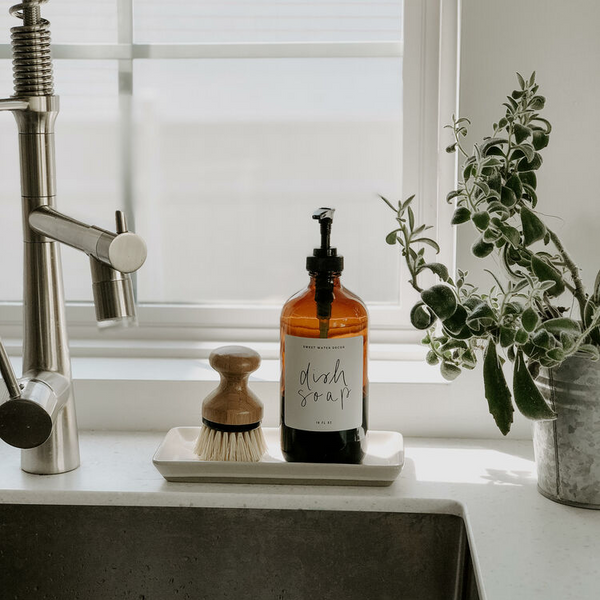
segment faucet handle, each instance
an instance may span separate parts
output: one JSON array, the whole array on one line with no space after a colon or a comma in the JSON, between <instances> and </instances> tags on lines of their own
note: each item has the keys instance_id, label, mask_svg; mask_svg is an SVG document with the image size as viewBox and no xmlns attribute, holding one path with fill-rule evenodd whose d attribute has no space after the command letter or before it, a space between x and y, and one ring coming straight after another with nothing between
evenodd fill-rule
<instances>
[{"instance_id":1,"label":"faucet handle","mask_svg":"<svg viewBox=\"0 0 600 600\"><path fill-rule=\"evenodd\" d=\"M126 217L124 212L118 209L115 214L116 222L116 233L119 234L128 232Z\"/></svg>"},{"instance_id":2,"label":"faucet handle","mask_svg":"<svg viewBox=\"0 0 600 600\"><path fill-rule=\"evenodd\" d=\"M21 387L14 373L4 346L0 340L0 371L9 392L9 399L0 403L0 438L9 444L22 449L27 449L39 446L47 440L51 433L53 426L52 417L47 408L53 409L56 405L56 396L50 386L40 382L31 381L21 394Z\"/></svg>"},{"instance_id":3,"label":"faucet handle","mask_svg":"<svg viewBox=\"0 0 600 600\"><path fill-rule=\"evenodd\" d=\"M5 348L1 340L0 341L0 374L1 374L9 393L10 399L17 399L21 397L21 390Z\"/></svg>"}]
</instances>

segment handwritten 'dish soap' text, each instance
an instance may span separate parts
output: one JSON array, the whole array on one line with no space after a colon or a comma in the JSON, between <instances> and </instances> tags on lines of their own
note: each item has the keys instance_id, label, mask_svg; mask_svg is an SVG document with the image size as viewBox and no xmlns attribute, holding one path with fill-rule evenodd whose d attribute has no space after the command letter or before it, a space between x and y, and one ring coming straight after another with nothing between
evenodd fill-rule
<instances>
[{"instance_id":1,"label":"handwritten 'dish soap' text","mask_svg":"<svg viewBox=\"0 0 600 600\"><path fill-rule=\"evenodd\" d=\"M323 372L319 371L315 371L310 361L305 368L300 371L299 379L300 389L298 389L298 394L301 399L301 406L305 407L310 399L315 403L323 400L327 402L340 403L340 409L344 411L344 401L349 399L352 390L348 386L345 373L341 366L341 361L337 359L333 370Z\"/></svg>"}]
</instances>

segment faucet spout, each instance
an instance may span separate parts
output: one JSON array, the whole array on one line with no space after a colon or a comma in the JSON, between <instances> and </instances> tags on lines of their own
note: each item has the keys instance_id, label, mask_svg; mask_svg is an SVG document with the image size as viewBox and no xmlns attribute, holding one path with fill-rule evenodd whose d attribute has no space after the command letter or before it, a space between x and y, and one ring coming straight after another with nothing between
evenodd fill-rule
<instances>
[{"instance_id":1,"label":"faucet spout","mask_svg":"<svg viewBox=\"0 0 600 600\"><path fill-rule=\"evenodd\" d=\"M125 217L122 211L116 211L116 233L83 223L65 215L48 206L40 206L29 214L29 225L36 234L58 241L82 251L89 255L97 322L100 328L119 326L128 326L137 324L134 296L130 273L139 269L145 261L147 254L146 244L140 236L128 231Z\"/></svg>"},{"instance_id":2,"label":"faucet spout","mask_svg":"<svg viewBox=\"0 0 600 600\"><path fill-rule=\"evenodd\" d=\"M126 230L113 233L95 226L88 225L65 215L48 206L41 206L29 213L29 225L33 231L44 236L80 250L112 268L123 273L130 273L139 269L145 261L147 253L146 245L142 237ZM123 219L121 211L117 211L117 221L121 223Z\"/></svg>"}]
</instances>

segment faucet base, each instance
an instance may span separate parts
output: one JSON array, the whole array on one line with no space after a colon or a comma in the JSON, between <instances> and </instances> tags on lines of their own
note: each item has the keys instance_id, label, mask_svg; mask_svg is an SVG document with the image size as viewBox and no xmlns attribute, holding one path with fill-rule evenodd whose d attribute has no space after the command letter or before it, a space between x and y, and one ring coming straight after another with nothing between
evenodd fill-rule
<instances>
[{"instance_id":1,"label":"faucet base","mask_svg":"<svg viewBox=\"0 0 600 600\"><path fill-rule=\"evenodd\" d=\"M21 469L29 473L43 475L48 475L64 473L78 468L80 464L79 448L74 399L71 391L68 401L57 417L51 435L41 446L21 451Z\"/></svg>"}]
</instances>

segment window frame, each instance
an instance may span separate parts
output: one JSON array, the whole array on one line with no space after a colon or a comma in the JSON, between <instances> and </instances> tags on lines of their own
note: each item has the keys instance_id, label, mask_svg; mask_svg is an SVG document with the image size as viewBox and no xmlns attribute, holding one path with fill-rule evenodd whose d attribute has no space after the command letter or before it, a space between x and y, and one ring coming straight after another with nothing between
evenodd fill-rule
<instances>
[{"instance_id":1,"label":"window frame","mask_svg":"<svg viewBox=\"0 0 600 600\"><path fill-rule=\"evenodd\" d=\"M131 133L132 121L133 61L137 59L184 58L401 57L403 61L403 198L416 193L417 219L435 226L435 236L442 249L439 259L454 268L455 234L449 223L453 208L445 200L445 195L456 186L456 158L444 151L452 135L443 127L458 107L459 31L460 0L404 0L404 42L348 42L264 43L134 44L133 23L133 0L117 0L118 34L116 44L53 44L52 49L54 59L110 59L118 61L119 83L121 188L125 211L134 230ZM138 304L139 328L98 334L95 324L94 309L92 303L68 302L66 309L73 354L113 356L136 352L145 356L207 356L212 342L238 342L274 344L278 341L280 306L240 304ZM380 344L416 343L422 335L410 326L408 315L416 296L402 280L397 305L369 305L371 320L370 332L372 342ZM21 339L22 307L20 302L0 302L0 329L5 339ZM0 58L11 58L10 45L0 45Z\"/></svg>"}]
</instances>

